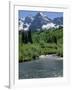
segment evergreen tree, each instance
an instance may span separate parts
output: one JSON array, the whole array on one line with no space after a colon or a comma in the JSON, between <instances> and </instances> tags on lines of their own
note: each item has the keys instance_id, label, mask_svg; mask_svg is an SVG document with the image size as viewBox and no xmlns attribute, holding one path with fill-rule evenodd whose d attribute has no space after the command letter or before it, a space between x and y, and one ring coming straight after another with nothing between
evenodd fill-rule
<instances>
[{"instance_id":1,"label":"evergreen tree","mask_svg":"<svg viewBox=\"0 0 72 90\"><path fill-rule=\"evenodd\" d=\"M28 42L32 43L31 31L31 28L28 32Z\"/></svg>"}]
</instances>

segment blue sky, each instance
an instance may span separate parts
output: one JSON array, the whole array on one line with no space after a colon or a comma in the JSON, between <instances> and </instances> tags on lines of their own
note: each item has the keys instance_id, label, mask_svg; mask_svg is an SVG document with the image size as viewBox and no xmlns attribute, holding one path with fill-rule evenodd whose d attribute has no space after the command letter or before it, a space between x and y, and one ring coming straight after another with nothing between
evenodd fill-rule
<instances>
[{"instance_id":1,"label":"blue sky","mask_svg":"<svg viewBox=\"0 0 72 90\"><path fill-rule=\"evenodd\" d=\"M39 11L31 11L19 10L19 18L22 18L28 16L35 16ZM46 15L51 19L58 17L63 17L63 12L45 12L41 11L42 12Z\"/></svg>"}]
</instances>

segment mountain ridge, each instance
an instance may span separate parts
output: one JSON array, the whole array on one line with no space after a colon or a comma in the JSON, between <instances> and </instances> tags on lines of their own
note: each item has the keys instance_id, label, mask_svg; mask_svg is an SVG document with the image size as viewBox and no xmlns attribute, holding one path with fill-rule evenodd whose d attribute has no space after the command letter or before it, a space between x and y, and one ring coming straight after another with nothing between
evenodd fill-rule
<instances>
[{"instance_id":1,"label":"mountain ridge","mask_svg":"<svg viewBox=\"0 0 72 90\"><path fill-rule=\"evenodd\" d=\"M19 18L19 30L29 30L29 29L33 31L40 31L42 29L57 28L60 26L64 27L63 26L63 17L57 17L52 20L53 19L48 18L48 16L47 16L41 12L39 12L33 17L29 16L25 17L22 21L22 17L20 20Z\"/></svg>"}]
</instances>

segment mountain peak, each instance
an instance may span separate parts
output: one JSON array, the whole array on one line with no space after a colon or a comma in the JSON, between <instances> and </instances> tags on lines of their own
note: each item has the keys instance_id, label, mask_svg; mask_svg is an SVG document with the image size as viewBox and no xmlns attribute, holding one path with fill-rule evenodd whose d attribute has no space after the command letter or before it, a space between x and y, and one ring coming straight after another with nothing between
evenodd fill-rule
<instances>
[{"instance_id":1,"label":"mountain peak","mask_svg":"<svg viewBox=\"0 0 72 90\"><path fill-rule=\"evenodd\" d=\"M27 16L26 18L25 16L25 21L24 22L29 24L33 21L33 17L29 16Z\"/></svg>"},{"instance_id":2,"label":"mountain peak","mask_svg":"<svg viewBox=\"0 0 72 90\"><path fill-rule=\"evenodd\" d=\"M40 18L44 18L44 14L42 12L38 12L35 17Z\"/></svg>"},{"instance_id":3,"label":"mountain peak","mask_svg":"<svg viewBox=\"0 0 72 90\"><path fill-rule=\"evenodd\" d=\"M41 16L45 16L44 15L42 12L38 12L37 15Z\"/></svg>"},{"instance_id":4,"label":"mountain peak","mask_svg":"<svg viewBox=\"0 0 72 90\"><path fill-rule=\"evenodd\" d=\"M32 30L35 29L39 29L43 26L41 25L44 25L51 22L51 21L44 13L40 12L38 12L35 16L33 21L30 26L30 30L31 28Z\"/></svg>"}]
</instances>

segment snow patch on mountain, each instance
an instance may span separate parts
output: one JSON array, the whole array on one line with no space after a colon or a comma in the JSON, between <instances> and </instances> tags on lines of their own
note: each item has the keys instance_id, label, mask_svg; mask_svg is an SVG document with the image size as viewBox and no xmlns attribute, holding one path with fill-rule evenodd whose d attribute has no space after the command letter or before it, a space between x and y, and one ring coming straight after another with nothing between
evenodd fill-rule
<instances>
[{"instance_id":1,"label":"snow patch on mountain","mask_svg":"<svg viewBox=\"0 0 72 90\"><path fill-rule=\"evenodd\" d=\"M47 24L42 26L42 29L47 29L56 27L55 26L55 24L53 23L49 23Z\"/></svg>"},{"instance_id":2,"label":"snow patch on mountain","mask_svg":"<svg viewBox=\"0 0 72 90\"><path fill-rule=\"evenodd\" d=\"M26 24L23 25L23 29L24 31L28 31L29 29L29 27L30 25L26 23Z\"/></svg>"},{"instance_id":3,"label":"snow patch on mountain","mask_svg":"<svg viewBox=\"0 0 72 90\"><path fill-rule=\"evenodd\" d=\"M18 26L19 24L19 30L23 30L23 27L24 23L22 19L19 19Z\"/></svg>"}]
</instances>

